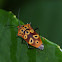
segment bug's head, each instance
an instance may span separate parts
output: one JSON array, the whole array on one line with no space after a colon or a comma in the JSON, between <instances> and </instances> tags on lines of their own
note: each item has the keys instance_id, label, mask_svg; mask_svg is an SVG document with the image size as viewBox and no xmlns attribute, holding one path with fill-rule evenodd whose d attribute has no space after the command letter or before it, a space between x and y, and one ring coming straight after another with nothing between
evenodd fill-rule
<instances>
[{"instance_id":1,"label":"bug's head","mask_svg":"<svg viewBox=\"0 0 62 62\"><path fill-rule=\"evenodd\" d=\"M29 26L32 24L24 24L26 25L21 25L17 26L17 28L24 27L26 28L27 26L28 28L32 26Z\"/></svg>"},{"instance_id":2,"label":"bug's head","mask_svg":"<svg viewBox=\"0 0 62 62\"><path fill-rule=\"evenodd\" d=\"M18 36L21 36L21 34L25 34L25 30L29 29L30 31L31 27L30 24L27 24L23 25L19 25L18 28Z\"/></svg>"},{"instance_id":3,"label":"bug's head","mask_svg":"<svg viewBox=\"0 0 62 62\"><path fill-rule=\"evenodd\" d=\"M30 24L24 24L26 25L20 25L16 27L18 28L29 29L31 28Z\"/></svg>"},{"instance_id":4,"label":"bug's head","mask_svg":"<svg viewBox=\"0 0 62 62\"><path fill-rule=\"evenodd\" d=\"M30 24L26 24L22 26L26 29L30 29L31 28Z\"/></svg>"}]
</instances>

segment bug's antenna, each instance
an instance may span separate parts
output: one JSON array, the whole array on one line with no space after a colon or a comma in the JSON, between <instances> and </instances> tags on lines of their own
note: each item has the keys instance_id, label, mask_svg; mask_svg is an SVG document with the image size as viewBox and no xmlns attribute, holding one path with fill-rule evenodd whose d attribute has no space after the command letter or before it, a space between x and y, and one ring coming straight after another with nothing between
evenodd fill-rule
<instances>
[{"instance_id":1,"label":"bug's antenna","mask_svg":"<svg viewBox=\"0 0 62 62\"><path fill-rule=\"evenodd\" d=\"M18 20L19 18L20 8L19 7L18 16ZM20 26L20 21L18 21L18 22Z\"/></svg>"},{"instance_id":2,"label":"bug's antenna","mask_svg":"<svg viewBox=\"0 0 62 62\"><path fill-rule=\"evenodd\" d=\"M17 28L17 26L11 25L5 25L5 27Z\"/></svg>"},{"instance_id":3,"label":"bug's antenna","mask_svg":"<svg viewBox=\"0 0 62 62\"><path fill-rule=\"evenodd\" d=\"M27 24L28 24L28 23L27 22Z\"/></svg>"},{"instance_id":4,"label":"bug's antenna","mask_svg":"<svg viewBox=\"0 0 62 62\"><path fill-rule=\"evenodd\" d=\"M31 25L31 21L29 24Z\"/></svg>"}]
</instances>

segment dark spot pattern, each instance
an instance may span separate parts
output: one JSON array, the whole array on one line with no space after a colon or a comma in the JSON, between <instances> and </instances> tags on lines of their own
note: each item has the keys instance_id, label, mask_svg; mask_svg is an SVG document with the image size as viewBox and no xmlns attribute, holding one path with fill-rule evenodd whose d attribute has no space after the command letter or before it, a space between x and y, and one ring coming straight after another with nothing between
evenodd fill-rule
<instances>
[{"instance_id":1,"label":"dark spot pattern","mask_svg":"<svg viewBox=\"0 0 62 62\"><path fill-rule=\"evenodd\" d=\"M36 35L35 37L37 37Z\"/></svg>"},{"instance_id":2,"label":"dark spot pattern","mask_svg":"<svg viewBox=\"0 0 62 62\"><path fill-rule=\"evenodd\" d=\"M31 41L32 43L32 40Z\"/></svg>"},{"instance_id":3,"label":"dark spot pattern","mask_svg":"<svg viewBox=\"0 0 62 62\"><path fill-rule=\"evenodd\" d=\"M25 28L27 28L26 26Z\"/></svg>"},{"instance_id":4,"label":"dark spot pattern","mask_svg":"<svg viewBox=\"0 0 62 62\"><path fill-rule=\"evenodd\" d=\"M22 30L21 30L22 32L24 31Z\"/></svg>"}]
</instances>

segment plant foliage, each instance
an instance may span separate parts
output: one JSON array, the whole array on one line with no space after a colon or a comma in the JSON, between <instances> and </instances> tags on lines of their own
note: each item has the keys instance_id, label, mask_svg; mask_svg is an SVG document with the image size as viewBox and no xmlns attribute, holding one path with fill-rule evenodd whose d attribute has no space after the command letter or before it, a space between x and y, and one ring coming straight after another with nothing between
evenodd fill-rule
<instances>
[{"instance_id":1,"label":"plant foliage","mask_svg":"<svg viewBox=\"0 0 62 62\"><path fill-rule=\"evenodd\" d=\"M17 27L15 26L18 26L18 21L19 21L14 14L10 11L8 12L0 9L0 62L62 62L62 49L60 48L61 47L56 44L50 41L45 38L41 37L42 41L44 45L44 50L43 51L38 49L28 49L27 45L26 44L22 44L21 41L22 41L21 38L17 38L17 35L16 37L18 30L17 32ZM21 20L20 23L22 26L24 24ZM13 26L7 26L9 25L15 25Z\"/></svg>"}]
</instances>

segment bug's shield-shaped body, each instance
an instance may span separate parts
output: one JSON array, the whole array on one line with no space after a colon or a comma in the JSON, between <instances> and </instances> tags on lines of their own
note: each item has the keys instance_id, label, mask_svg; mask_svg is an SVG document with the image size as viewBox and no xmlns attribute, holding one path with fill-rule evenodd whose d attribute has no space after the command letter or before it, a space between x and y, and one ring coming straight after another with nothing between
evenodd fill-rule
<instances>
[{"instance_id":1,"label":"bug's shield-shaped body","mask_svg":"<svg viewBox=\"0 0 62 62\"><path fill-rule=\"evenodd\" d=\"M25 24L27 25L18 26L18 36L21 36L26 42L32 46L33 46L42 50L44 49L44 44L43 46L42 41L40 37L33 29L30 25L31 24Z\"/></svg>"}]
</instances>

